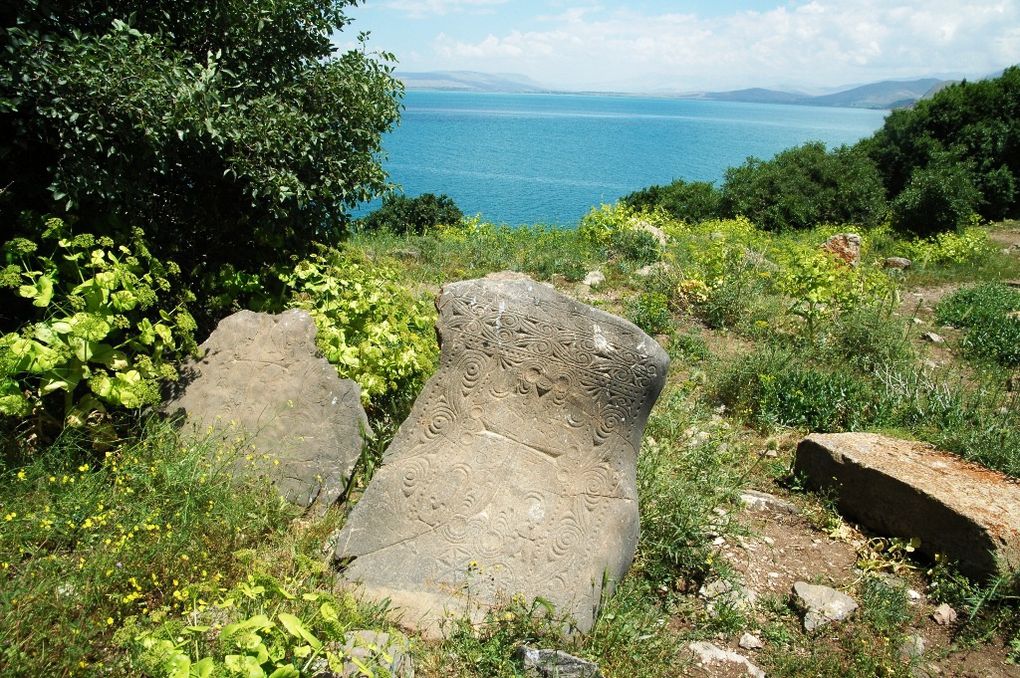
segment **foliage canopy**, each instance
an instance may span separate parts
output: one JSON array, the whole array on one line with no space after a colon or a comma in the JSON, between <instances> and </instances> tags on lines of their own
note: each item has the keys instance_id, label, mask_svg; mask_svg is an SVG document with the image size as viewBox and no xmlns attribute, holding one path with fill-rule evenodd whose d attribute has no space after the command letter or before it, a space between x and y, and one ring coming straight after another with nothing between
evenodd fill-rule
<instances>
[{"instance_id":1,"label":"foliage canopy","mask_svg":"<svg viewBox=\"0 0 1020 678\"><path fill-rule=\"evenodd\" d=\"M344 210L381 192L387 184L379 162L381 135L397 122L402 85L392 77L392 55L367 53L363 34L360 48L339 54L331 37L350 22L344 11L357 0L228 0L224 2L114 0L108 3L30 0L0 11L0 47L5 53L0 80L0 218L26 211L75 214L96 228L108 231L141 224L157 254L176 260L191 277L225 262L259 264L305 249L309 240L333 241L342 235Z\"/></svg>"}]
</instances>

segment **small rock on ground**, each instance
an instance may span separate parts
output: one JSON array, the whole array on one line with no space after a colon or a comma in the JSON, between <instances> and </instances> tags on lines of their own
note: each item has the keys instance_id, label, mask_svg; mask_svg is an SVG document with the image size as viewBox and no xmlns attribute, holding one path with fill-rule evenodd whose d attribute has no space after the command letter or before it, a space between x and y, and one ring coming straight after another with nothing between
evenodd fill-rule
<instances>
[{"instance_id":1,"label":"small rock on ground","mask_svg":"<svg viewBox=\"0 0 1020 678\"><path fill-rule=\"evenodd\" d=\"M833 622L843 621L847 618L857 609L858 605L856 601L848 595L826 586L814 585L802 581L794 582L793 589L794 600L805 612L803 623L805 630L812 631Z\"/></svg>"},{"instance_id":2,"label":"small rock on ground","mask_svg":"<svg viewBox=\"0 0 1020 678\"><path fill-rule=\"evenodd\" d=\"M943 603L936 608L932 614L932 618L937 624L945 626L955 623L958 617L957 613L949 604Z\"/></svg>"},{"instance_id":3,"label":"small rock on ground","mask_svg":"<svg viewBox=\"0 0 1020 678\"><path fill-rule=\"evenodd\" d=\"M738 644L741 648L751 650L760 649L764 647L764 644L762 640L753 634L745 632L739 640Z\"/></svg>"},{"instance_id":4,"label":"small rock on ground","mask_svg":"<svg viewBox=\"0 0 1020 678\"><path fill-rule=\"evenodd\" d=\"M748 509L761 510L770 510L792 514L798 513L797 507L790 502L768 493L749 489L741 491L740 500Z\"/></svg>"},{"instance_id":5,"label":"small rock on ground","mask_svg":"<svg viewBox=\"0 0 1020 678\"><path fill-rule=\"evenodd\" d=\"M413 678L415 674L408 641L404 638L387 633L367 630L348 631L344 636L344 642L342 646L337 642L331 650L347 659L339 673L324 667L318 669L314 663L311 674L316 678L352 678L365 675L363 666L380 675L392 676L396 678Z\"/></svg>"},{"instance_id":6,"label":"small rock on ground","mask_svg":"<svg viewBox=\"0 0 1020 678\"><path fill-rule=\"evenodd\" d=\"M884 260L883 265L885 268L900 269L907 269L912 265L912 261L910 259L903 257L890 257Z\"/></svg>"},{"instance_id":7,"label":"small rock on ground","mask_svg":"<svg viewBox=\"0 0 1020 678\"><path fill-rule=\"evenodd\" d=\"M766 678L766 673L745 657L738 653L720 648L714 644L703 641L691 642L689 648L697 661L704 666L709 666L715 664L727 664L745 667L747 675L757 678Z\"/></svg>"},{"instance_id":8,"label":"small rock on ground","mask_svg":"<svg viewBox=\"0 0 1020 678\"><path fill-rule=\"evenodd\" d=\"M582 281L582 284L592 287L598 286L604 283L606 279L604 273L598 270L589 272Z\"/></svg>"},{"instance_id":9,"label":"small rock on ground","mask_svg":"<svg viewBox=\"0 0 1020 678\"><path fill-rule=\"evenodd\" d=\"M531 678L604 678L597 665L564 652L556 650L533 648L523 644L514 652L514 657L523 664L525 675Z\"/></svg>"},{"instance_id":10,"label":"small rock on ground","mask_svg":"<svg viewBox=\"0 0 1020 678\"><path fill-rule=\"evenodd\" d=\"M926 648L926 643L925 638L919 635L911 635L905 639L899 648L899 653L902 658L906 660L915 659L923 656Z\"/></svg>"},{"instance_id":11,"label":"small rock on ground","mask_svg":"<svg viewBox=\"0 0 1020 678\"><path fill-rule=\"evenodd\" d=\"M936 345L940 345L945 344L946 341L944 337L934 332L929 331L922 334L922 339L927 341Z\"/></svg>"}]
</instances>

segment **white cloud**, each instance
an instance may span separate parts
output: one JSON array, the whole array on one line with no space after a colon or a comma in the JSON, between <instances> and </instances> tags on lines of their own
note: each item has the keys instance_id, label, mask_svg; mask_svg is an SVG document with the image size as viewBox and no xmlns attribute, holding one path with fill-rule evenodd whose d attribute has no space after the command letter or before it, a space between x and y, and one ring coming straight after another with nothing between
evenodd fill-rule
<instances>
[{"instance_id":1,"label":"white cloud","mask_svg":"<svg viewBox=\"0 0 1020 678\"><path fill-rule=\"evenodd\" d=\"M433 43L440 67L522 72L556 86L697 89L794 84L822 86L935 73L983 73L1020 60L1020 0L972 0L966 4L951 0L814 0L761 12L744 11L713 18L681 13L643 14L628 9L597 13L588 8L568 9L556 16L544 18L542 30L511 30L472 41L456 40L442 33Z\"/></svg>"},{"instance_id":2,"label":"white cloud","mask_svg":"<svg viewBox=\"0 0 1020 678\"><path fill-rule=\"evenodd\" d=\"M458 12L474 10L484 10L492 6L504 4L509 0L389 0L381 4L384 7L404 12L414 18L418 18L436 15L445 15Z\"/></svg>"}]
</instances>

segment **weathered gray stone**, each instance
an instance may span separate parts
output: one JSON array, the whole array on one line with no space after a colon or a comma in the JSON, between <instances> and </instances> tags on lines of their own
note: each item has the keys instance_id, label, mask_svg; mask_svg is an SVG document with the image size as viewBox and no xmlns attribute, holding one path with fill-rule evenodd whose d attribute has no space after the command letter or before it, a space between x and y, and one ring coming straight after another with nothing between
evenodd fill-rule
<instances>
[{"instance_id":1,"label":"weathered gray stone","mask_svg":"<svg viewBox=\"0 0 1020 678\"><path fill-rule=\"evenodd\" d=\"M741 635L738 644L743 649L751 650L762 649L764 645L763 641L756 636L748 632L746 632Z\"/></svg>"},{"instance_id":2,"label":"weathered gray stone","mask_svg":"<svg viewBox=\"0 0 1020 678\"><path fill-rule=\"evenodd\" d=\"M746 675L756 678L766 678L766 673L745 657L739 653L723 649L711 643L704 641L698 641L689 643L688 647L696 660L703 666L707 667L715 665L729 665L733 668L742 667ZM725 675L733 675L729 673Z\"/></svg>"},{"instance_id":3,"label":"weathered gray stone","mask_svg":"<svg viewBox=\"0 0 1020 678\"><path fill-rule=\"evenodd\" d=\"M926 641L924 637L916 634L911 635L904 639L899 648L900 657L905 660L911 660L920 658L924 655L926 648Z\"/></svg>"},{"instance_id":4,"label":"weathered gray stone","mask_svg":"<svg viewBox=\"0 0 1020 678\"><path fill-rule=\"evenodd\" d=\"M919 551L931 557L940 552L958 563L961 571L972 578L981 579L1014 572L1020 565L1020 485L1001 474L916 442L863 433L811 434L798 445L794 471L805 476L810 486L835 493L840 511L880 535L920 539Z\"/></svg>"},{"instance_id":5,"label":"weathered gray stone","mask_svg":"<svg viewBox=\"0 0 1020 678\"><path fill-rule=\"evenodd\" d=\"M605 275L600 271L596 270L588 272L582 282L582 284L592 287L596 287L603 284L606 280Z\"/></svg>"},{"instance_id":6,"label":"weathered gray stone","mask_svg":"<svg viewBox=\"0 0 1020 678\"><path fill-rule=\"evenodd\" d=\"M762 511L767 510L780 513L796 514L800 512L794 504L786 500L771 494L751 489L747 489L742 491L739 498L742 504L748 509Z\"/></svg>"},{"instance_id":7,"label":"weathered gray stone","mask_svg":"<svg viewBox=\"0 0 1020 678\"><path fill-rule=\"evenodd\" d=\"M889 257L884 260L883 265L886 268L903 270L912 266L912 260L904 257Z\"/></svg>"},{"instance_id":8,"label":"weathered gray stone","mask_svg":"<svg viewBox=\"0 0 1020 678\"><path fill-rule=\"evenodd\" d=\"M852 233L842 233L831 236L827 239L823 246L824 250L829 252L842 260L852 267L856 267L860 262L862 240L858 234Z\"/></svg>"},{"instance_id":9,"label":"weathered gray stone","mask_svg":"<svg viewBox=\"0 0 1020 678\"><path fill-rule=\"evenodd\" d=\"M368 421L360 403L360 389L354 381L340 379L334 367L316 353L314 320L304 311L292 310L276 315L241 311L223 319L200 348L202 357L184 364L181 385L164 406L164 412L186 414L186 426L201 435L214 431L228 439L242 438L251 449L251 464L268 473L283 496L297 505L323 511L337 500L362 449L364 435L370 435Z\"/></svg>"},{"instance_id":10,"label":"weathered gray stone","mask_svg":"<svg viewBox=\"0 0 1020 678\"><path fill-rule=\"evenodd\" d=\"M518 648L514 655L517 660L522 663L525 673L530 678L604 678L597 664L581 659L562 651L546 649L537 649L525 645Z\"/></svg>"},{"instance_id":11,"label":"weathered gray stone","mask_svg":"<svg viewBox=\"0 0 1020 678\"><path fill-rule=\"evenodd\" d=\"M858 608L858 604L850 596L829 587L809 584L799 580L793 584L793 593L795 601L804 611L803 625L806 631L811 631L831 623L845 620Z\"/></svg>"},{"instance_id":12,"label":"weathered gray stone","mask_svg":"<svg viewBox=\"0 0 1020 678\"><path fill-rule=\"evenodd\" d=\"M315 678L358 678L368 675L388 676L394 678L413 678L415 673L408 640L400 636L392 636L388 633L368 630L357 630L345 633L343 644L337 643L326 647L330 652L343 658L343 666L338 670L329 669L328 666L321 668L313 665L311 673Z\"/></svg>"},{"instance_id":13,"label":"weathered gray stone","mask_svg":"<svg viewBox=\"0 0 1020 678\"><path fill-rule=\"evenodd\" d=\"M937 624L945 626L951 625L957 621L958 615L953 607L946 603L942 603L934 610L931 616L932 618Z\"/></svg>"},{"instance_id":14,"label":"weathered gray stone","mask_svg":"<svg viewBox=\"0 0 1020 678\"><path fill-rule=\"evenodd\" d=\"M389 598L403 613L403 622L432 635L440 634L445 616L468 617L479 622L487 609L515 595L551 600L559 613L573 616L582 632L590 628L604 585L610 590L631 565L637 538L636 458L646 418L664 383L669 359L659 345L629 322L577 302L527 278L505 275L445 285L437 302L442 353L438 373L429 381L397 434L373 480L337 538L335 555L343 580L360 583L367 598Z\"/></svg>"},{"instance_id":15,"label":"weathered gray stone","mask_svg":"<svg viewBox=\"0 0 1020 678\"><path fill-rule=\"evenodd\" d=\"M946 343L946 341L944 337L934 332L929 331L922 334L921 338L933 344L938 345L942 345Z\"/></svg>"}]
</instances>

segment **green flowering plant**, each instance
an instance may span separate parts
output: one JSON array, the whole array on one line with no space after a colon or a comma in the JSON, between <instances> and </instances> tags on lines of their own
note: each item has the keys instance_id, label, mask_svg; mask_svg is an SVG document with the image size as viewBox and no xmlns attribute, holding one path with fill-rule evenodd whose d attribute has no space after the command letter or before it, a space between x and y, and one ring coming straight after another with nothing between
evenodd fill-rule
<instances>
[{"instance_id":1,"label":"green flowering plant","mask_svg":"<svg viewBox=\"0 0 1020 678\"><path fill-rule=\"evenodd\" d=\"M301 261L292 269L279 275L290 295L289 306L307 311L317 323L317 346L342 377L355 380L361 388L363 404L380 405L382 400L417 392L434 369L438 353L434 333L436 314L433 304L424 296L411 293L401 282L397 271L383 263L371 261L357 251L322 248L320 252Z\"/></svg>"},{"instance_id":2,"label":"green flowering plant","mask_svg":"<svg viewBox=\"0 0 1020 678\"><path fill-rule=\"evenodd\" d=\"M80 425L95 415L104 415L110 407L135 410L158 402L162 383L176 378L175 360L196 349L193 337L196 325L186 306L194 297L171 284L180 271L174 263L162 263L150 254L140 229L136 228L127 244L85 233L75 235L61 219L49 219L37 241L17 237L4 245L5 266L0 277L0 293L7 292L28 301L20 329L0 335L0 415L59 418L65 425Z\"/></svg>"}]
</instances>

